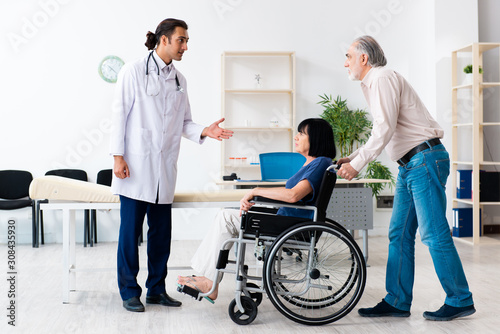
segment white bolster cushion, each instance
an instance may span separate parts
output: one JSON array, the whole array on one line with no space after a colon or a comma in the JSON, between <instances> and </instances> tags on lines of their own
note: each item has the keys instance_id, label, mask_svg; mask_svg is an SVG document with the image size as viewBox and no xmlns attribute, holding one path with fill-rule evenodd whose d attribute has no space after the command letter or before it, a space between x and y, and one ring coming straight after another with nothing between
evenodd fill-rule
<instances>
[{"instance_id":1,"label":"white bolster cushion","mask_svg":"<svg viewBox=\"0 0 500 334\"><path fill-rule=\"evenodd\" d=\"M58 200L103 203L119 203L119 196L112 194L111 187L103 185L77 180L56 176L43 176L35 178L31 183L29 190L29 195L31 199L41 199Z\"/></svg>"}]
</instances>

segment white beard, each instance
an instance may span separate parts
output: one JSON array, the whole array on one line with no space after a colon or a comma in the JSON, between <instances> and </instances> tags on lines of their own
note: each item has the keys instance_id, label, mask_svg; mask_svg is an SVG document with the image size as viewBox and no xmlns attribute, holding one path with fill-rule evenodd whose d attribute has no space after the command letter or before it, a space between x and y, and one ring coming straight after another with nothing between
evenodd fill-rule
<instances>
[{"instance_id":1,"label":"white beard","mask_svg":"<svg viewBox=\"0 0 500 334\"><path fill-rule=\"evenodd\" d=\"M358 76L352 72L349 72L349 79L352 81L359 81L359 76Z\"/></svg>"}]
</instances>

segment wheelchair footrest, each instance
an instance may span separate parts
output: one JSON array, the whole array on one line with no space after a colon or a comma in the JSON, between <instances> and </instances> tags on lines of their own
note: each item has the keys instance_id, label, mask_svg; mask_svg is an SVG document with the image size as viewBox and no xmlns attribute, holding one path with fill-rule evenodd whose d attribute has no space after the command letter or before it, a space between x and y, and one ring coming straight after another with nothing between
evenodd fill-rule
<instances>
[{"instance_id":1,"label":"wheelchair footrest","mask_svg":"<svg viewBox=\"0 0 500 334\"><path fill-rule=\"evenodd\" d=\"M185 294L189 295L198 300L202 300L199 297L200 292L197 290L186 285L182 285L178 284L177 291Z\"/></svg>"},{"instance_id":2,"label":"wheelchair footrest","mask_svg":"<svg viewBox=\"0 0 500 334\"><path fill-rule=\"evenodd\" d=\"M205 299L211 303L213 304L215 303L214 300L213 300L207 296L201 297L198 295L202 292L198 290L190 287L186 285L183 285L177 284L177 291L191 296L197 300L200 301L203 299Z\"/></svg>"}]
</instances>

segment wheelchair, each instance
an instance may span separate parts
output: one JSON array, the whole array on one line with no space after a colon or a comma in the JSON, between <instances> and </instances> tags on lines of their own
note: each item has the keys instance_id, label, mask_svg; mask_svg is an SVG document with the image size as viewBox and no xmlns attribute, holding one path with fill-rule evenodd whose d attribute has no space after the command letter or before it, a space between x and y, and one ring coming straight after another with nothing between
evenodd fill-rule
<instances>
[{"instance_id":1,"label":"wheelchair","mask_svg":"<svg viewBox=\"0 0 500 334\"><path fill-rule=\"evenodd\" d=\"M325 171L315 206L308 206L298 203L291 204L260 197L255 198L253 208L242 215L239 237L226 240L221 248L216 268L217 272L213 280L217 283L223 274L236 274L236 287L235 296L228 308L229 317L238 325L247 325L254 321L265 292L276 309L286 317L298 323L309 325L321 325L335 322L349 313L358 302L364 290L366 278L366 267L364 257L353 237L340 225L326 217L326 209L336 182L336 174L332 165ZM263 263L261 277L250 275L245 260L246 244L254 244L254 256ZM312 221L302 218L274 215L278 208L285 207L310 210L315 213ZM214 292L215 284L210 292L200 293L193 289L184 292L199 300ZM224 246L230 242L234 242L236 249L235 260L229 261L229 252Z\"/></svg>"}]
</instances>

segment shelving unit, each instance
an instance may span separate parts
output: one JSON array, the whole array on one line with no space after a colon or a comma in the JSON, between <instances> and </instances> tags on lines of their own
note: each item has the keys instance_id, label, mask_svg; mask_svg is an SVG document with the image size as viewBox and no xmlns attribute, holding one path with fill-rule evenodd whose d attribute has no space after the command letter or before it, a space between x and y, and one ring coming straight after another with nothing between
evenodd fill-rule
<instances>
[{"instance_id":1,"label":"shelving unit","mask_svg":"<svg viewBox=\"0 0 500 334\"><path fill-rule=\"evenodd\" d=\"M483 88L500 87L500 82L483 82L483 75L479 73L478 69L483 67L483 53L496 48L500 48L500 43L475 43L452 52L452 138L453 142L452 155L452 168L453 190L457 189L457 171L460 166L466 166L467 169L472 169L472 193L473 195L471 199L461 199L457 198L455 193L453 200L453 207L460 203L472 206L473 212L473 235L471 239L472 243L476 244L480 243L480 213L481 208L486 205L500 205L500 202L480 202L480 170L486 166L500 166L500 162L490 161L484 161L483 146L484 141L483 134L483 128L490 126L500 126L500 122L483 122ZM473 78L471 84L458 84L458 75L463 71L458 65L459 60L458 55L464 53L471 55L473 71ZM459 130L467 130L472 132L472 161L459 159L459 154L458 149L460 137ZM459 110L458 99L459 93L463 90L471 90L472 101L471 110ZM459 114L466 113L471 117L471 121L464 122L459 119Z\"/></svg>"},{"instance_id":2,"label":"shelving unit","mask_svg":"<svg viewBox=\"0 0 500 334\"><path fill-rule=\"evenodd\" d=\"M260 172L258 157L260 153L273 152L289 152L293 150L293 135L295 127L295 52L253 52L227 51L222 54L222 78L221 82L222 116L226 119L224 127L235 132L231 140L222 142L221 167L221 175L228 175L234 172L242 179L260 179ZM236 162L237 158L246 158L246 163Z\"/></svg>"}]
</instances>

